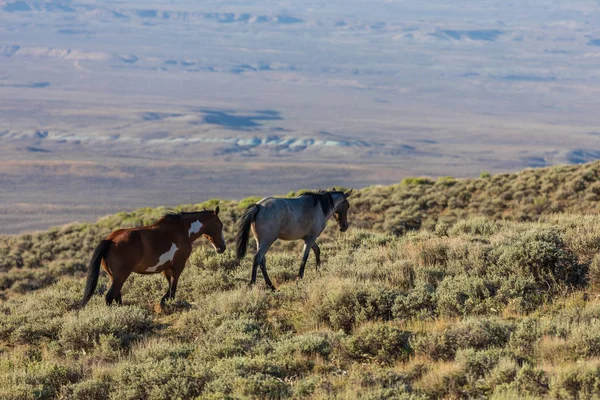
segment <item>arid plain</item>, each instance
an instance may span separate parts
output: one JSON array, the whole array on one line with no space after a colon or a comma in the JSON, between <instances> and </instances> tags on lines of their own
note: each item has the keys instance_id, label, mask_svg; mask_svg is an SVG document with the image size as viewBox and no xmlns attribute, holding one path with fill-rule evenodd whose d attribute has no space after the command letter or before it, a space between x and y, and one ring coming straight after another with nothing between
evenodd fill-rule
<instances>
[{"instance_id":1,"label":"arid plain","mask_svg":"<svg viewBox=\"0 0 600 400\"><path fill-rule=\"evenodd\" d=\"M137 1L125 2L83 1L3 1L0 6L0 233L12 233L39 229L76 220L89 221L112 212L149 206L197 203L212 198L240 198L252 195L284 194L291 190L339 185L354 187L395 183L407 176L476 176L483 172L515 171L525 167L589 161L600 157L600 128L597 114L600 89L598 7L579 0L563 6L557 2L515 6L485 2L466 8L437 1L427 7L416 2L390 2L367 5L357 2L304 3L300 6L264 1L246 3Z\"/></svg>"}]
</instances>

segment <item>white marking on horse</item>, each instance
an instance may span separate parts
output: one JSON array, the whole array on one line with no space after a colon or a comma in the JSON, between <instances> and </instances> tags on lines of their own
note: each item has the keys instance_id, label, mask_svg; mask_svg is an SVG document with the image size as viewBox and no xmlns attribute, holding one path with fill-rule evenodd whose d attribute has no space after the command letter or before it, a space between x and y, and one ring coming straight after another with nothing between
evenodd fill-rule
<instances>
[{"instance_id":1,"label":"white marking on horse","mask_svg":"<svg viewBox=\"0 0 600 400\"><path fill-rule=\"evenodd\" d=\"M161 255L157 264L153 267L148 268L147 271L150 272L154 272L161 266L168 262L173 260L174 256L178 249L178 248L174 242L168 252L166 252Z\"/></svg>"},{"instance_id":2,"label":"white marking on horse","mask_svg":"<svg viewBox=\"0 0 600 400\"><path fill-rule=\"evenodd\" d=\"M188 232L188 233L191 238L191 235L196 233L199 232L203 225L198 219L197 221L196 221L192 223Z\"/></svg>"}]
</instances>

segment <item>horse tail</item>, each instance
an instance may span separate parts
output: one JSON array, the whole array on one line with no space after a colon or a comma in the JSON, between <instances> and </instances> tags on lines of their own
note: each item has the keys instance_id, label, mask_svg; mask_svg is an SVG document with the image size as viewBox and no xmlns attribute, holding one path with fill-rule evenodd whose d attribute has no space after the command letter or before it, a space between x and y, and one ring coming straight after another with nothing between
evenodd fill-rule
<instances>
[{"instance_id":1,"label":"horse tail","mask_svg":"<svg viewBox=\"0 0 600 400\"><path fill-rule=\"evenodd\" d=\"M85 288L83 297L80 303L80 307L84 307L92 296L96 288L98 280L99 274L100 265L102 260L108 253L111 242L110 240L102 240L96 248L94 252L91 260L88 266L88 270L86 286Z\"/></svg>"},{"instance_id":2,"label":"horse tail","mask_svg":"<svg viewBox=\"0 0 600 400\"><path fill-rule=\"evenodd\" d=\"M251 225L255 220L260 208L257 204L255 204L250 206L246 209L242 218L239 223L238 228L239 230L236 236L236 252L238 261L244 258L246 254L249 235Z\"/></svg>"}]
</instances>

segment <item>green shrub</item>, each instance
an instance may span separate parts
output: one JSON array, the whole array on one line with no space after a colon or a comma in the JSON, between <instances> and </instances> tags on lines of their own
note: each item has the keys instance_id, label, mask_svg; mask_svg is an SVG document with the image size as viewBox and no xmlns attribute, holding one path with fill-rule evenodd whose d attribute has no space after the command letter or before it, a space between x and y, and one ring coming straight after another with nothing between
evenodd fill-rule
<instances>
[{"instance_id":1,"label":"green shrub","mask_svg":"<svg viewBox=\"0 0 600 400\"><path fill-rule=\"evenodd\" d=\"M380 363L392 363L398 360L406 360L412 352L412 350L409 344L410 333L388 324L380 323L375 323L362 326L351 336L346 339L343 345L344 353L352 359L360 361L374 361Z\"/></svg>"},{"instance_id":2,"label":"green shrub","mask_svg":"<svg viewBox=\"0 0 600 400\"><path fill-rule=\"evenodd\" d=\"M494 272L502 276L517 274L524 278L534 278L540 289L546 291L550 288L557 290L567 285L580 285L584 282L586 271L585 266L579 263L576 256L566 247L563 236L555 230L544 230L530 231L512 238L502 246L496 248L492 255L496 258Z\"/></svg>"},{"instance_id":3,"label":"green shrub","mask_svg":"<svg viewBox=\"0 0 600 400\"><path fill-rule=\"evenodd\" d=\"M281 343L277 349L277 353L287 357L292 355L299 354L306 356L318 355L326 359L333 351L334 346L339 340L339 336L329 332L314 332L295 336Z\"/></svg>"},{"instance_id":4,"label":"green shrub","mask_svg":"<svg viewBox=\"0 0 600 400\"><path fill-rule=\"evenodd\" d=\"M492 370L491 370L487 379L488 383L492 388L499 387L504 387L505 384L508 384L514 381L518 371L519 371L519 367L517 363L511 358L505 356L501 356L498 361Z\"/></svg>"},{"instance_id":5,"label":"green shrub","mask_svg":"<svg viewBox=\"0 0 600 400\"><path fill-rule=\"evenodd\" d=\"M251 205L255 204L262 198L254 196L252 196L243 199L238 202L237 207L238 209L242 209L243 210L250 206Z\"/></svg>"},{"instance_id":6,"label":"green shrub","mask_svg":"<svg viewBox=\"0 0 600 400\"><path fill-rule=\"evenodd\" d=\"M468 348L463 350L458 350L456 354L456 362L461 365L469 378L475 380L482 378L495 368L499 361L502 353L499 349L476 350L472 348Z\"/></svg>"},{"instance_id":7,"label":"green shrub","mask_svg":"<svg viewBox=\"0 0 600 400\"><path fill-rule=\"evenodd\" d=\"M78 400L106 400L109 396L109 384L106 382L95 380L86 380L64 387L60 398Z\"/></svg>"},{"instance_id":8,"label":"green shrub","mask_svg":"<svg viewBox=\"0 0 600 400\"><path fill-rule=\"evenodd\" d=\"M310 294L311 313L317 321L325 323L335 330L341 329L347 333L351 332L356 323L379 319L388 320L392 318L392 309L399 292L385 288L343 280L339 280L317 290Z\"/></svg>"},{"instance_id":9,"label":"green shrub","mask_svg":"<svg viewBox=\"0 0 600 400\"><path fill-rule=\"evenodd\" d=\"M199 350L202 354L201 359L213 359L245 355L253 350L263 335L261 324L253 319L242 318L234 320L227 319L198 339Z\"/></svg>"},{"instance_id":10,"label":"green shrub","mask_svg":"<svg viewBox=\"0 0 600 400\"><path fill-rule=\"evenodd\" d=\"M596 254L593 259L589 267L588 274L588 281L590 285L594 288L600 288L600 254Z\"/></svg>"},{"instance_id":11,"label":"green shrub","mask_svg":"<svg viewBox=\"0 0 600 400\"><path fill-rule=\"evenodd\" d=\"M501 228L500 223L489 219L485 218L478 217L459 221L454 225L450 231L450 234L453 236L460 234L478 235L485 236L490 236L496 234Z\"/></svg>"},{"instance_id":12,"label":"green shrub","mask_svg":"<svg viewBox=\"0 0 600 400\"><path fill-rule=\"evenodd\" d=\"M439 285L436 292L437 306L440 315L445 316L463 316L471 314L488 314L494 303L491 301L494 293L494 288L481 278L464 276L446 277Z\"/></svg>"},{"instance_id":13,"label":"green shrub","mask_svg":"<svg viewBox=\"0 0 600 400\"><path fill-rule=\"evenodd\" d=\"M574 353L581 357L595 357L600 356L600 320L595 320L589 324L585 323L578 326L572 331L571 338L571 348Z\"/></svg>"},{"instance_id":14,"label":"green shrub","mask_svg":"<svg viewBox=\"0 0 600 400\"><path fill-rule=\"evenodd\" d=\"M516 374L514 381L507 384L498 386L496 392L518 393L521 396L545 396L549 391L549 383L544 371L534 368L529 364L525 364Z\"/></svg>"},{"instance_id":15,"label":"green shrub","mask_svg":"<svg viewBox=\"0 0 600 400\"><path fill-rule=\"evenodd\" d=\"M457 350L462 349L472 348L476 350L481 350L498 347L504 347L508 342L513 329L513 325L495 318L487 318L485 319L468 319L448 328L441 332L430 332L415 336L411 343L415 353L429 356L435 360L452 360L455 356Z\"/></svg>"},{"instance_id":16,"label":"green shrub","mask_svg":"<svg viewBox=\"0 0 600 400\"><path fill-rule=\"evenodd\" d=\"M71 368L56 363L40 362L31 362L16 367L9 376L4 376L0 375L0 397L4 399L51 399L56 398L63 388L79 379L79 374Z\"/></svg>"},{"instance_id":17,"label":"green shrub","mask_svg":"<svg viewBox=\"0 0 600 400\"><path fill-rule=\"evenodd\" d=\"M401 185L409 186L420 185L433 185L434 183L435 182L428 178L418 177L406 177L408 178L404 178L401 182Z\"/></svg>"},{"instance_id":18,"label":"green shrub","mask_svg":"<svg viewBox=\"0 0 600 400\"><path fill-rule=\"evenodd\" d=\"M167 358L159 361L140 363L123 362L111 369L109 376L110 382L110 399L162 399L193 398L200 395L211 376L205 365L188 360Z\"/></svg>"},{"instance_id":19,"label":"green shrub","mask_svg":"<svg viewBox=\"0 0 600 400\"><path fill-rule=\"evenodd\" d=\"M411 290L405 294L398 295L395 300L392 310L395 319L427 318L437 315L436 314L436 308L435 289L430 285L423 283L419 283Z\"/></svg>"},{"instance_id":20,"label":"green shrub","mask_svg":"<svg viewBox=\"0 0 600 400\"><path fill-rule=\"evenodd\" d=\"M99 342L101 335L113 335L118 341L121 346L128 346L132 341L140 338L152 329L152 321L147 311L133 306L110 307L90 305L79 312L74 312L66 316L61 329L59 341L65 350L77 351L82 350L90 350Z\"/></svg>"},{"instance_id":21,"label":"green shrub","mask_svg":"<svg viewBox=\"0 0 600 400\"><path fill-rule=\"evenodd\" d=\"M536 346L541 337L541 331L537 319L533 318L526 318L517 325L515 330L510 339L509 346L511 350L517 357L522 358L532 359L534 356Z\"/></svg>"},{"instance_id":22,"label":"green shrub","mask_svg":"<svg viewBox=\"0 0 600 400\"><path fill-rule=\"evenodd\" d=\"M600 390L600 367L596 364L581 364L569 367L561 371L554 383L553 381L551 397L561 399L589 399L597 397Z\"/></svg>"}]
</instances>

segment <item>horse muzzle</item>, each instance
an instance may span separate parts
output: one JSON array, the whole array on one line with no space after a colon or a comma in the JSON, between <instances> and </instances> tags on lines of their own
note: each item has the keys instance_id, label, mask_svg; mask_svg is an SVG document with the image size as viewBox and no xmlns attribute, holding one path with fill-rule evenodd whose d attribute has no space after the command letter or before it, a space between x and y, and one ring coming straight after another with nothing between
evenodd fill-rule
<instances>
[{"instance_id":1,"label":"horse muzzle","mask_svg":"<svg viewBox=\"0 0 600 400\"><path fill-rule=\"evenodd\" d=\"M348 227L348 224L343 225L345 226L340 226L340 231L343 232L347 231Z\"/></svg>"},{"instance_id":2,"label":"horse muzzle","mask_svg":"<svg viewBox=\"0 0 600 400\"><path fill-rule=\"evenodd\" d=\"M216 248L216 252L219 254L221 254L225 252L226 248L227 247L218 247L220 248Z\"/></svg>"}]
</instances>

